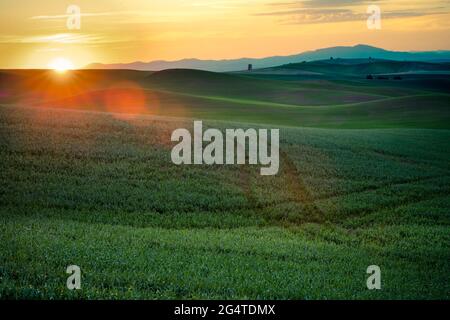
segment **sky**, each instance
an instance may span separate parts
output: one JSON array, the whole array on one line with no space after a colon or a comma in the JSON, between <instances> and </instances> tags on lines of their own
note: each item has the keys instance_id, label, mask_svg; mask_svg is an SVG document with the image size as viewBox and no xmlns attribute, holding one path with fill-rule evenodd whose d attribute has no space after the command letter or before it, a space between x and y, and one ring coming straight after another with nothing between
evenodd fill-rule
<instances>
[{"instance_id":1,"label":"sky","mask_svg":"<svg viewBox=\"0 0 450 320\"><path fill-rule=\"evenodd\" d=\"M0 68L46 68L56 59L67 59L77 68L94 62L107 63L124 63L136 61L175 60L186 58L213 59L229 59L245 57L263 57L277 55L288 55L321 48L342 45L367 44L391 50L408 51L450 50L450 0L374 0L370 1L352 0L168 0L0 0ZM381 11L381 29L369 29L367 23L369 16L366 9L371 5L377 5ZM80 11L79 21L73 14L77 11L66 11L75 5ZM79 29L75 22L80 21Z\"/></svg>"}]
</instances>

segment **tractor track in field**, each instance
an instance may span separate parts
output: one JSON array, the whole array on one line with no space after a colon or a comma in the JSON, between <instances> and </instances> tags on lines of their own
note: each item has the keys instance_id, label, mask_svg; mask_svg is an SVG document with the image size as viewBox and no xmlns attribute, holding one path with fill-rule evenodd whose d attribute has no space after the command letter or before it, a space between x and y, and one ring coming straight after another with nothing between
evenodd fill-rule
<instances>
[{"instance_id":1,"label":"tractor track in field","mask_svg":"<svg viewBox=\"0 0 450 320\"><path fill-rule=\"evenodd\" d=\"M380 190L385 188L405 185L413 183L413 184L418 183L424 182L431 181L441 178L450 178L450 176L446 175L441 175L437 176L434 176L422 178L408 179L395 181L391 183L387 183L376 186L367 187L356 190L349 192L338 192L331 195L327 195L315 197L314 201L330 200L331 199L341 197L360 194L366 192L371 192Z\"/></svg>"},{"instance_id":2,"label":"tractor track in field","mask_svg":"<svg viewBox=\"0 0 450 320\"><path fill-rule=\"evenodd\" d=\"M248 205L241 207L241 209L262 210L286 203L294 202L305 206L306 211L312 215L315 222L323 222L323 214L319 208L314 203L314 199L312 195L301 178L301 175L298 171L294 163L284 151L280 150L281 163L283 163L280 172L286 184L285 183L286 190L290 196L287 200L276 201L269 203L259 203L253 193L252 186L252 173L249 166L241 166L240 171L240 175L244 194L247 200ZM310 219L308 222L312 222Z\"/></svg>"},{"instance_id":3,"label":"tractor track in field","mask_svg":"<svg viewBox=\"0 0 450 320\"><path fill-rule=\"evenodd\" d=\"M314 202L314 198L301 177L301 175L296 166L287 153L281 150L280 151L281 162L283 160L285 167L284 173L286 177L287 182L286 187L288 191L293 197L293 202L301 203L306 206L307 211L312 214L316 218L313 220L319 220L316 222L323 222L324 214L317 206Z\"/></svg>"},{"instance_id":4,"label":"tractor track in field","mask_svg":"<svg viewBox=\"0 0 450 320\"><path fill-rule=\"evenodd\" d=\"M423 202L441 198L449 193L443 192L441 193L436 193L428 194L425 196L417 197L411 198L413 197L408 197L400 201L396 201L396 203L380 206L375 208L350 211L344 215L339 215L334 219L330 220L335 223L341 223L346 220L360 216L365 216L373 214L379 212L387 210L394 210L400 207L405 206L412 205Z\"/></svg>"},{"instance_id":5,"label":"tractor track in field","mask_svg":"<svg viewBox=\"0 0 450 320\"><path fill-rule=\"evenodd\" d=\"M301 204L309 214L315 217L314 222L325 222L325 215L315 202L320 201L324 201L336 198L352 195L357 195L366 192L373 192L386 188L431 181L441 178L449 178L450 176L446 175L434 176L423 178L406 179L360 189L351 192L341 193L319 197L314 197L308 189L302 179L301 174L298 170L295 164L285 152L280 149L280 155L282 166L280 172L286 184L285 185L286 190L290 196L288 199L266 203L259 203L253 194L251 183L252 177L252 173L248 166L241 170L241 175L243 184L242 186L248 205L242 207L242 209L259 210L269 209L284 204L292 202ZM345 215L345 218L350 218L362 214L369 214L383 210L394 209L406 205L429 200L444 195L445 191L441 194L430 194L426 197L418 196L417 192L402 201L394 204L380 207L364 209L352 211ZM309 218L307 222L312 222Z\"/></svg>"},{"instance_id":6,"label":"tractor track in field","mask_svg":"<svg viewBox=\"0 0 450 320\"><path fill-rule=\"evenodd\" d=\"M436 179L444 177L445 178L450 178L450 176L435 176L431 177L414 179L399 181L393 183L380 185L380 186L369 187L361 189L346 193L338 193L321 197L317 197L304 202L294 199L289 199L282 201L275 201L271 203L263 205L257 205L258 208L263 207L270 207L289 202L300 202L304 204L306 203L310 203L318 201L328 200L341 197L352 195L356 195L361 193L375 191L380 190L387 187L391 187L405 185L412 183L417 183L429 181L432 181Z\"/></svg>"},{"instance_id":7,"label":"tractor track in field","mask_svg":"<svg viewBox=\"0 0 450 320\"><path fill-rule=\"evenodd\" d=\"M374 154L382 157L388 159L405 164L409 164L422 167L426 167L428 169L439 169L447 172L450 173L450 169L448 166L444 167L439 164L431 163L426 163L422 162L427 160L418 161L410 158L406 156L402 156L397 154L391 153L382 150L378 150L362 149L366 151L366 154Z\"/></svg>"}]
</instances>

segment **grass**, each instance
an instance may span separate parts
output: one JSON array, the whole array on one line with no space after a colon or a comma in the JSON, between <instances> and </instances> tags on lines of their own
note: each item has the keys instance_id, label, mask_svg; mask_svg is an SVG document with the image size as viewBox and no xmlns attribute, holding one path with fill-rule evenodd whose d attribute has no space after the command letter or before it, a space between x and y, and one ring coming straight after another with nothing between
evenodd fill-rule
<instances>
[{"instance_id":1,"label":"grass","mask_svg":"<svg viewBox=\"0 0 450 320\"><path fill-rule=\"evenodd\" d=\"M218 112L205 125L219 128L248 126L242 123L222 122L226 120L257 122L275 118L274 123L281 123L281 166L279 176L261 177L256 166L173 166L170 161L170 136L174 128L192 128L192 121L188 120L17 106L0 106L0 299L176 299L449 299L450 235L450 181L449 150L450 132L446 129L424 129L419 126L446 128L446 94L409 97L399 93L399 97L385 97L378 101L350 105L317 107L324 117L309 118L311 125L322 124L325 128L290 127L291 111L316 109L309 107L277 108L278 119L275 112L264 114L269 107L258 106L259 113L239 103L240 116L229 111L228 117ZM75 292L66 290L66 267L73 263L82 268L82 290ZM374 263L382 269L382 291L369 291L366 287L366 268ZM373 129L335 129L336 126L348 127L360 122ZM348 120L335 124L343 109L348 113ZM426 110L420 110L425 103L432 105ZM438 115L445 116L439 126ZM377 129L381 126L391 126L397 128Z\"/></svg>"}]
</instances>

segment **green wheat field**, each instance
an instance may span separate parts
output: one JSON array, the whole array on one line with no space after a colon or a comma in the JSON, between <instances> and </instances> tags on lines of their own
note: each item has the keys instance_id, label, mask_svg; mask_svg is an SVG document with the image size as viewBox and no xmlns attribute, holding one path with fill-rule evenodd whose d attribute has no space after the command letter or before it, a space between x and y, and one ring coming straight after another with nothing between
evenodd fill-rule
<instances>
[{"instance_id":1,"label":"green wheat field","mask_svg":"<svg viewBox=\"0 0 450 320\"><path fill-rule=\"evenodd\" d=\"M337 66L327 78L300 77L281 73L214 73L190 70L170 70L158 72L80 70L57 80L51 71L27 70L5 70L0 72L3 91L0 102L0 299L450 299L450 239L450 77L404 75L402 80L371 79L342 71ZM260 166L240 165L221 166L193 165L176 166L171 161L171 132L178 128L192 129L194 119L202 119L209 128L280 128L280 170L277 176L259 176ZM69 291L66 286L68 265L79 265L82 272L82 290ZM382 290L368 290L366 268L371 265L379 265L382 272ZM281 70L303 67L290 64Z\"/></svg>"}]
</instances>

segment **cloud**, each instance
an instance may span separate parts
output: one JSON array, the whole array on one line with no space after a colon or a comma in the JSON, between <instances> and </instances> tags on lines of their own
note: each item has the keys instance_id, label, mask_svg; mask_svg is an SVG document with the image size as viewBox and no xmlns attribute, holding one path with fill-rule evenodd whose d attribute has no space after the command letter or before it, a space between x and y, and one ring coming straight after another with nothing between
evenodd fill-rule
<instances>
[{"instance_id":1,"label":"cloud","mask_svg":"<svg viewBox=\"0 0 450 320\"><path fill-rule=\"evenodd\" d=\"M354 13L353 11L346 9L300 9L296 10L293 10L270 12L258 14L255 15L262 16L283 16L286 17L280 21L284 24L306 24L325 23L338 22L360 20L367 19L367 15L364 13Z\"/></svg>"},{"instance_id":2,"label":"cloud","mask_svg":"<svg viewBox=\"0 0 450 320\"><path fill-rule=\"evenodd\" d=\"M380 0L307 0L303 1L299 1L298 3L301 3L303 7L315 8L318 7L345 7L358 5L365 4L376 4L376 2L380 2Z\"/></svg>"},{"instance_id":3,"label":"cloud","mask_svg":"<svg viewBox=\"0 0 450 320\"><path fill-rule=\"evenodd\" d=\"M278 2L268 3L268 5L273 6L286 7L309 8L325 8L323 7L332 8L339 8L352 6L364 4L376 4L381 2L383 0L305 0L301 1L285 2L280 3Z\"/></svg>"},{"instance_id":4,"label":"cloud","mask_svg":"<svg viewBox=\"0 0 450 320\"><path fill-rule=\"evenodd\" d=\"M138 12L130 11L121 11L119 12L107 12L85 13L80 13L81 18L82 17L90 17L109 16L117 16L128 15L132 15L143 14ZM33 16L29 19L36 20L61 20L66 19L72 16L71 14L62 14L60 15L45 15Z\"/></svg>"},{"instance_id":5,"label":"cloud","mask_svg":"<svg viewBox=\"0 0 450 320\"><path fill-rule=\"evenodd\" d=\"M133 24L139 22L146 22L150 21L154 23L176 22L178 19L191 16L189 11L185 10L166 12L151 11L145 10L140 11L132 10L126 11L100 12L80 12L80 18L91 18L91 21L100 21L103 25L107 21L111 24L115 23L128 24ZM45 15L33 16L28 19L32 20L55 21L67 20L69 18L73 16L69 14L62 14L58 15Z\"/></svg>"},{"instance_id":6,"label":"cloud","mask_svg":"<svg viewBox=\"0 0 450 320\"><path fill-rule=\"evenodd\" d=\"M58 52L65 51L61 48L44 48L36 50L38 52Z\"/></svg>"},{"instance_id":7,"label":"cloud","mask_svg":"<svg viewBox=\"0 0 450 320\"><path fill-rule=\"evenodd\" d=\"M332 2L327 0L322 0L312 1L311 0L298 2L271 4L269 5L286 6L290 7L289 9L272 11L253 14L256 16L278 16L283 17L280 22L284 24L306 24L327 23L344 22L349 21L366 20L368 17L366 10L350 8L345 7L341 8L335 5L343 4L352 5L365 2L361 0L343 0L333 1L331 7L320 7ZM416 17L434 14L442 14L439 10L435 11L401 10L394 10L392 11L382 11L382 19L388 19L410 17ZM308 7L313 5L318 8ZM300 9L297 5L301 5Z\"/></svg>"},{"instance_id":8,"label":"cloud","mask_svg":"<svg viewBox=\"0 0 450 320\"><path fill-rule=\"evenodd\" d=\"M0 38L0 43L45 43L68 44L86 44L101 43L120 42L121 40L114 41L102 35L96 34L70 33L58 33L58 34L27 36L1 35Z\"/></svg>"}]
</instances>

